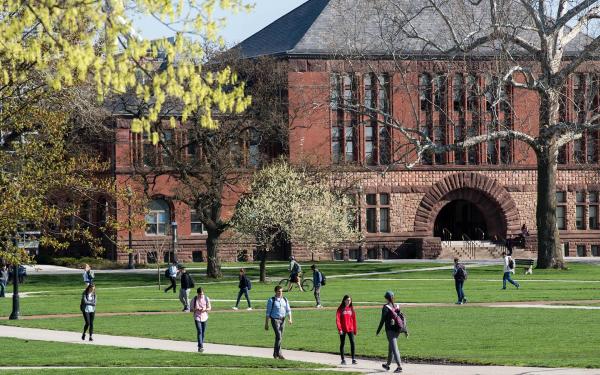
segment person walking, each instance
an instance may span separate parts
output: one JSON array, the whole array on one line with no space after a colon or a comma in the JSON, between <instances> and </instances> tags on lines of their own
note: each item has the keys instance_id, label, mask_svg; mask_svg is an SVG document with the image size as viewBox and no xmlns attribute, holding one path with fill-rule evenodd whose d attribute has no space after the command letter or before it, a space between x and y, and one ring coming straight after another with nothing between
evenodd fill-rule
<instances>
[{"instance_id":1,"label":"person walking","mask_svg":"<svg viewBox=\"0 0 600 375\"><path fill-rule=\"evenodd\" d=\"M3 263L0 267L0 298L4 298L5 296L5 291L8 281L9 276L8 273L8 269L6 265L4 264Z\"/></svg>"},{"instance_id":2,"label":"person walking","mask_svg":"<svg viewBox=\"0 0 600 375\"><path fill-rule=\"evenodd\" d=\"M91 268L92 267L88 264L85 264L84 267L83 276L83 280L86 285L87 286L88 286L94 282L95 275Z\"/></svg>"},{"instance_id":3,"label":"person walking","mask_svg":"<svg viewBox=\"0 0 600 375\"><path fill-rule=\"evenodd\" d=\"M288 291L289 292L292 288L295 283L301 291L304 292L304 291L301 285L300 275L302 271L300 264L297 262L293 256L291 256L290 259L290 263L288 269L290 272Z\"/></svg>"},{"instance_id":4,"label":"person walking","mask_svg":"<svg viewBox=\"0 0 600 375\"><path fill-rule=\"evenodd\" d=\"M96 308L97 298L96 299L95 284L89 284L86 288L82 294L80 305L80 310L82 311L84 319L84 326L82 336L82 340L85 340L86 336L86 331L90 332L89 333L89 341L93 341L94 320Z\"/></svg>"},{"instance_id":5,"label":"person walking","mask_svg":"<svg viewBox=\"0 0 600 375\"><path fill-rule=\"evenodd\" d=\"M181 281L180 289L179 298L183 306L183 310L182 311L186 312L190 312L189 295L189 290L195 287L195 283L192 277L187 271L185 267L181 267L180 271L181 275Z\"/></svg>"},{"instance_id":6,"label":"person walking","mask_svg":"<svg viewBox=\"0 0 600 375\"><path fill-rule=\"evenodd\" d=\"M503 270L504 271L503 276L503 285L502 289L505 290L507 281L512 284L518 289L520 288L520 284L516 281L515 281L511 278L511 274L515 272L515 264L513 259L510 255L505 252L503 252L504 261Z\"/></svg>"},{"instance_id":7,"label":"person walking","mask_svg":"<svg viewBox=\"0 0 600 375\"><path fill-rule=\"evenodd\" d=\"M208 312L211 311L211 306L210 299L204 294L203 288L199 287L197 290L197 295L191 300L192 312L194 315L194 319L197 332L198 353L204 351L203 345L205 337L206 328L206 324L208 319Z\"/></svg>"},{"instance_id":8,"label":"person walking","mask_svg":"<svg viewBox=\"0 0 600 375\"><path fill-rule=\"evenodd\" d=\"M238 286L239 290L237 298L236 304L233 308L233 310L237 310L242 296L243 294L247 300L248 306L247 310L252 310L251 303L249 296L249 291L251 288L251 282L245 273L245 271L242 267L239 271L239 282Z\"/></svg>"},{"instance_id":9,"label":"person walking","mask_svg":"<svg viewBox=\"0 0 600 375\"><path fill-rule=\"evenodd\" d=\"M352 360L352 364L357 364L355 357L355 343L354 338L357 334L357 325L356 314L353 308L351 296L345 295L343 298L341 303L336 312L336 323L339 335L340 335L340 346L341 364L346 366L345 355L345 339L347 335L350 342Z\"/></svg>"},{"instance_id":10,"label":"person walking","mask_svg":"<svg viewBox=\"0 0 600 375\"><path fill-rule=\"evenodd\" d=\"M292 312L288 300L283 295L283 291L281 286L277 285L274 289L275 295L268 300L267 303L265 323L265 330L268 331L269 321L275 333L275 337L273 357L277 359L285 359L281 352L281 345L284 332L286 315L288 318L289 324L292 325Z\"/></svg>"},{"instance_id":11,"label":"person walking","mask_svg":"<svg viewBox=\"0 0 600 375\"><path fill-rule=\"evenodd\" d=\"M317 266L313 264L311 268L313 272L312 278L313 276L314 295L316 303L316 307L318 308L322 308L320 297L320 291L322 286L323 278L322 273L318 270Z\"/></svg>"},{"instance_id":12,"label":"person walking","mask_svg":"<svg viewBox=\"0 0 600 375\"><path fill-rule=\"evenodd\" d=\"M171 283L171 285L164 290L165 294L168 290L172 289L174 294L175 292L176 294L176 279L178 271L176 262L172 262L170 266L169 266L167 270L169 279Z\"/></svg>"},{"instance_id":13,"label":"person walking","mask_svg":"<svg viewBox=\"0 0 600 375\"><path fill-rule=\"evenodd\" d=\"M403 328L399 323L401 314L399 306L394 301L394 293L391 291L387 291L384 296L387 302L383 307L380 322L376 334L377 336L385 325L386 336L388 341L388 353L387 362L381 366L387 371L390 371L390 366L392 359L396 362L397 367L394 373L402 373L401 358L397 343L397 338L402 331L408 338L408 332L405 326Z\"/></svg>"},{"instance_id":14,"label":"person walking","mask_svg":"<svg viewBox=\"0 0 600 375\"><path fill-rule=\"evenodd\" d=\"M459 258L454 258L454 267L452 272L455 282L455 287L457 294L457 300L456 304L466 304L467 302L463 289L464 283L467 277L467 273L465 265L459 262Z\"/></svg>"}]
</instances>

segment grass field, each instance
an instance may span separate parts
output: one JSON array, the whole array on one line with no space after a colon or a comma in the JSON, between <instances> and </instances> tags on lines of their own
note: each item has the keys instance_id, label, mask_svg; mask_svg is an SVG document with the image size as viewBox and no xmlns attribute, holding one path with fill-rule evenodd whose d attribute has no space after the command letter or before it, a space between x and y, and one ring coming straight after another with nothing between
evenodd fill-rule
<instances>
[{"instance_id":1,"label":"grass field","mask_svg":"<svg viewBox=\"0 0 600 375\"><path fill-rule=\"evenodd\" d=\"M597 349L600 345L600 310L561 310L484 307L469 304L464 306L429 306L404 308L408 315L411 337L400 340L402 355L411 359L465 363L544 366L600 367ZM358 309L359 331L356 350L361 356L382 357L386 352L386 340L382 337L374 337L385 290L395 290L399 302L432 303L453 303L455 298L454 287L449 270L420 270L431 267L441 267L445 264L382 264L330 263L319 266L329 279L322 291L323 305L336 307L344 294L351 294ZM523 285L521 289L500 290L502 273L501 266L470 267L465 290L470 302L567 301L569 305L597 306L600 301L600 266L593 264L571 264L568 271L534 270L534 275L514 277ZM272 332L263 332L264 311L230 311L237 292L236 269L226 270L226 277L220 282L208 282L194 271L197 284L203 285L214 302L207 332L207 342L268 347L272 345ZM182 308L176 295L157 290L155 274L98 274L98 312L177 311ZM182 313L170 313L158 315L97 316L95 332L100 333L193 341L195 333L191 315ZM20 300L23 315L77 313L82 285L80 275L31 277L22 289L26 292L43 292ZM335 328L335 311L310 309L295 311L293 326L286 329L284 348L336 353L339 344ZM83 319L78 318L51 318L0 323L42 328L80 331ZM264 309L265 300L271 296L275 282L263 284L254 281L251 293L255 308ZM312 293L296 292L286 294L294 307L313 306ZM283 265L269 269L270 276L276 282L287 273ZM10 310L9 298L0 302L0 315L7 316ZM257 276L257 269L248 270L254 280Z\"/></svg>"}]
</instances>

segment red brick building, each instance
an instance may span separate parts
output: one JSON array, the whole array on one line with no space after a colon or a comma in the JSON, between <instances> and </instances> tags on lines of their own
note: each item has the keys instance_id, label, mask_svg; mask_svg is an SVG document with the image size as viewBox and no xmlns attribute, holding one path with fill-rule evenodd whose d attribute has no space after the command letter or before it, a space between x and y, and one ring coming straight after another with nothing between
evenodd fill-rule
<instances>
[{"instance_id":1,"label":"red brick building","mask_svg":"<svg viewBox=\"0 0 600 375\"><path fill-rule=\"evenodd\" d=\"M499 140L480 144L467 150L426 156L411 169L396 161L412 161L415 156L398 130L384 125L373 117L390 116L401 123L421 129L438 144L446 144L502 126L532 134L537 134L538 98L531 92L511 87L498 87L493 59L479 53L459 61L423 53L422 46L411 46L403 59L394 58L382 44L368 38L377 32L373 13L364 8L351 26L347 14L342 17L336 0L310 0L239 44L245 57L274 56L288 67L289 133L289 157L293 162L306 161L332 167L333 174L354 183L360 214L358 224L365 235L365 243L343 249L342 257L357 258L361 251L364 258L425 258L450 257L470 244L479 257L498 257L498 249L490 242L518 236L524 224L530 230L522 251L536 251L536 166L534 153L517 140ZM558 224L566 256L600 256L599 196L600 188L598 132L590 132L560 150L557 182ZM151 245L169 238L166 227L173 219L178 222L181 257L199 259L204 247L201 226L186 207L160 199L153 204L146 231L132 233L142 261ZM594 65L587 65L570 79L561 114L566 121L589 115L583 108L597 108L600 101L600 76L594 74ZM120 182L126 183L135 141L123 120L118 127L115 170ZM222 258L234 260L239 250L245 249L251 258L252 244L235 243L227 245ZM154 189L157 196L169 197L176 181L160 181ZM348 109L353 106L375 109L371 114ZM577 53L578 40L566 48L571 53ZM292 251L302 256L309 255L292 244ZM427 30L434 33L437 20L433 19ZM119 241L127 241L127 233L119 233ZM230 196L229 207L235 202L235 196Z\"/></svg>"}]
</instances>

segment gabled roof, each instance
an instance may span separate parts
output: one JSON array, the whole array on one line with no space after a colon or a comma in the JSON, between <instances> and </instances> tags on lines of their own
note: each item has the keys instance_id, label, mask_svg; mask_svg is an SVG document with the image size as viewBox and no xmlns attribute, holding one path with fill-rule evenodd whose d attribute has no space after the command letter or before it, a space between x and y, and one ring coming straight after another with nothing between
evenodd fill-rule
<instances>
[{"instance_id":1,"label":"gabled roof","mask_svg":"<svg viewBox=\"0 0 600 375\"><path fill-rule=\"evenodd\" d=\"M250 57L255 57L267 55L284 55L289 53L293 53L293 51L302 38L306 35L315 21L321 14L324 9L331 0L310 0L291 11L248 38L238 45L242 52L243 56Z\"/></svg>"},{"instance_id":2,"label":"gabled roof","mask_svg":"<svg viewBox=\"0 0 600 375\"><path fill-rule=\"evenodd\" d=\"M489 0L481 1L478 7L462 0L451 0L438 4L446 16L445 20L433 8L423 8L423 0L395 0L393 3L396 8L391 9L390 2L383 0L310 0L280 18L239 44L244 57L255 57L267 55L276 56L315 55L329 56L342 55L379 56L394 54L408 55L440 54L440 49L445 50L454 45L452 37L446 22L451 22L459 40L472 41L490 32L489 7ZM527 26L531 22L526 11L515 2L510 8L504 11L514 28L515 35L539 46L538 35ZM579 52L592 39L584 34L580 34L566 46L567 55ZM468 54L472 55L488 55L496 53L498 47L490 44L481 46ZM524 52L515 46L513 53ZM415 38L411 36L413 32L424 38Z\"/></svg>"}]
</instances>

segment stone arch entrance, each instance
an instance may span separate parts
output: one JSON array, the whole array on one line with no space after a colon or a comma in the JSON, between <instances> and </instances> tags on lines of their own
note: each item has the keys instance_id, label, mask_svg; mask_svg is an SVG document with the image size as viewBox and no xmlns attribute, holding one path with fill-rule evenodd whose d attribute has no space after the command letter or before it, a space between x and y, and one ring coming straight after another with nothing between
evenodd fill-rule
<instances>
[{"instance_id":1,"label":"stone arch entrance","mask_svg":"<svg viewBox=\"0 0 600 375\"><path fill-rule=\"evenodd\" d=\"M432 186L422 199L419 205L415 219L415 231L426 237L439 237L444 224L448 225L454 221L454 225L459 225L465 229L461 231L473 239L478 239L482 236L480 232L467 226L479 225L480 230L484 232L486 238L504 238L508 235L519 231L519 214L516 206L510 194L499 184L494 180L483 175L472 172L467 172L450 175ZM460 239L459 236L453 235L453 239Z\"/></svg>"}]
</instances>

